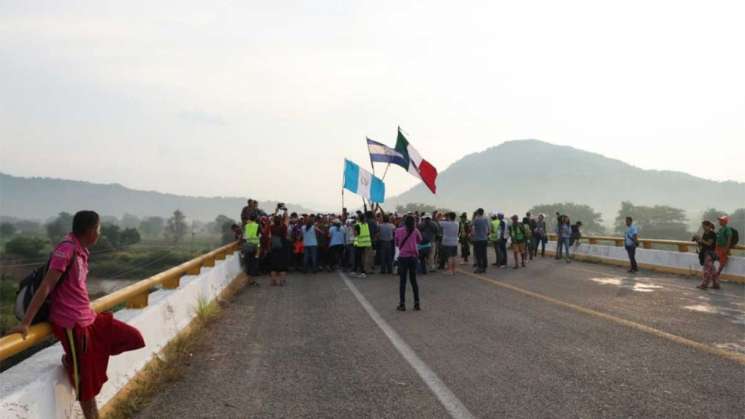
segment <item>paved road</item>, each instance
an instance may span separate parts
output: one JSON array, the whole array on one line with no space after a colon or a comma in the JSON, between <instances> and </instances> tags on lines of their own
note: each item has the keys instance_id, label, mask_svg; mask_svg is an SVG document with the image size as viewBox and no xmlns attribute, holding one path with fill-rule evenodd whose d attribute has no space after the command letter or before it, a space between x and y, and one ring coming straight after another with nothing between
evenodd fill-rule
<instances>
[{"instance_id":1,"label":"paved road","mask_svg":"<svg viewBox=\"0 0 745 419\"><path fill-rule=\"evenodd\" d=\"M677 417L745 417L745 287L726 283L721 291L697 291L693 280L644 272L632 278L619 268L579 263L565 264L549 259L535 261L524 270L501 269L479 276L462 273L453 277L437 274L420 278L423 312L397 312L397 277L376 275L363 280L332 273L309 276L292 275L286 288L267 287L243 289L233 300L197 352L182 381L167 386L140 416L145 418L180 417L389 417L393 418L484 417Z\"/></svg>"}]
</instances>

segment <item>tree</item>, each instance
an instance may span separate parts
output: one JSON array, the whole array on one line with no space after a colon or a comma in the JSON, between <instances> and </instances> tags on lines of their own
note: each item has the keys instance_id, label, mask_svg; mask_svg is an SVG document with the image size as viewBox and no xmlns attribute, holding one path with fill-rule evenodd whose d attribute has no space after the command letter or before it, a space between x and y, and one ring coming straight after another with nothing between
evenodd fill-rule
<instances>
[{"instance_id":1,"label":"tree","mask_svg":"<svg viewBox=\"0 0 745 419\"><path fill-rule=\"evenodd\" d=\"M66 212L61 212L55 219L46 225L46 229L47 235L52 243L56 243L62 240L66 234L72 230L73 215Z\"/></svg>"},{"instance_id":2,"label":"tree","mask_svg":"<svg viewBox=\"0 0 745 419\"><path fill-rule=\"evenodd\" d=\"M125 213L121 219L120 226L125 229L135 229L139 227L141 220L136 216L131 214Z\"/></svg>"},{"instance_id":3,"label":"tree","mask_svg":"<svg viewBox=\"0 0 745 419\"><path fill-rule=\"evenodd\" d=\"M133 228L126 228L121 232L120 237L120 241L119 246L122 247L129 246L140 242L141 238L140 234L137 229Z\"/></svg>"},{"instance_id":4,"label":"tree","mask_svg":"<svg viewBox=\"0 0 745 419\"><path fill-rule=\"evenodd\" d=\"M39 256L46 245L46 241L40 238L24 236L19 236L12 239L5 244L5 253L21 256L25 258L34 258Z\"/></svg>"},{"instance_id":5,"label":"tree","mask_svg":"<svg viewBox=\"0 0 745 419\"><path fill-rule=\"evenodd\" d=\"M16 227L14 224L7 222L2 222L4 223L0 223L0 237L9 237L15 234L16 232Z\"/></svg>"},{"instance_id":6,"label":"tree","mask_svg":"<svg viewBox=\"0 0 745 419\"><path fill-rule=\"evenodd\" d=\"M105 238L114 248L121 248L121 231L119 226L111 224L103 224L101 227L101 236Z\"/></svg>"},{"instance_id":7,"label":"tree","mask_svg":"<svg viewBox=\"0 0 745 419\"><path fill-rule=\"evenodd\" d=\"M175 243L178 243L184 237L187 232L188 227L185 221L186 217L180 210L176 210L171 218L169 218L167 224L165 228L165 233L167 238L171 240Z\"/></svg>"},{"instance_id":8,"label":"tree","mask_svg":"<svg viewBox=\"0 0 745 419\"><path fill-rule=\"evenodd\" d=\"M118 226L120 225L120 221L119 220L116 216L108 215L104 215L100 217L100 222L102 225L105 224L109 224Z\"/></svg>"},{"instance_id":9,"label":"tree","mask_svg":"<svg viewBox=\"0 0 745 419\"><path fill-rule=\"evenodd\" d=\"M151 238L155 238L159 237L162 233L165 225L165 220L161 217L147 217L140 222L139 228L143 235Z\"/></svg>"},{"instance_id":10,"label":"tree","mask_svg":"<svg viewBox=\"0 0 745 419\"><path fill-rule=\"evenodd\" d=\"M668 206L640 206L634 205L630 202L622 202L621 207L615 221L615 232L622 235L626 229L625 218L630 215L640 230L640 236L646 238L685 240L689 240L692 234L687 231L687 220L684 210Z\"/></svg>"},{"instance_id":11,"label":"tree","mask_svg":"<svg viewBox=\"0 0 745 419\"><path fill-rule=\"evenodd\" d=\"M529 210L534 217L540 214L544 214L548 233L555 233L555 229L557 221L556 216L557 212L563 215L567 215L572 223L582 221L582 229L583 233L599 235L606 234L606 229L602 224L602 215L587 205L567 202L565 203L559 203L535 205Z\"/></svg>"},{"instance_id":12,"label":"tree","mask_svg":"<svg viewBox=\"0 0 745 419\"><path fill-rule=\"evenodd\" d=\"M726 211L719 210L714 208L709 208L704 212L702 216L701 221L707 220L710 221L716 225L717 223L718 218L723 215L728 215Z\"/></svg>"},{"instance_id":13,"label":"tree","mask_svg":"<svg viewBox=\"0 0 745 419\"><path fill-rule=\"evenodd\" d=\"M233 241L234 239L233 233L231 228L233 224L238 224L234 220L226 216L222 215L218 215L213 223L210 224L210 228L211 232L221 234L221 241L224 243L228 243Z\"/></svg>"},{"instance_id":14,"label":"tree","mask_svg":"<svg viewBox=\"0 0 745 419\"><path fill-rule=\"evenodd\" d=\"M39 222L27 220L22 220L15 222L15 226L19 234L23 234L27 235L34 234L43 234L42 226Z\"/></svg>"},{"instance_id":15,"label":"tree","mask_svg":"<svg viewBox=\"0 0 745 419\"><path fill-rule=\"evenodd\" d=\"M735 210L730 217L730 221L729 225L734 228L740 233L741 237L745 232L745 208L740 208ZM741 243L743 239L741 239L739 244L745 244L745 243Z\"/></svg>"},{"instance_id":16,"label":"tree","mask_svg":"<svg viewBox=\"0 0 745 419\"><path fill-rule=\"evenodd\" d=\"M412 213L416 212L420 213L428 213L430 214L436 211L442 213L446 213L453 212L449 209L443 208L437 208L436 206L427 204L419 203L409 203L404 206L400 205L396 206L396 212L400 214Z\"/></svg>"}]
</instances>

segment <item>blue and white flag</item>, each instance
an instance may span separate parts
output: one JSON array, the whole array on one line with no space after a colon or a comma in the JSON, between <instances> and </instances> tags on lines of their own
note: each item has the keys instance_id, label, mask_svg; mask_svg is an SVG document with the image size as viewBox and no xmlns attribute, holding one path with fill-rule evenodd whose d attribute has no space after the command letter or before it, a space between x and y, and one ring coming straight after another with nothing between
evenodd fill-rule
<instances>
[{"instance_id":1,"label":"blue and white flag","mask_svg":"<svg viewBox=\"0 0 745 419\"><path fill-rule=\"evenodd\" d=\"M345 158L344 179L344 188L363 197L372 202L379 203L383 203L385 198L385 185L382 180L374 176L369 172L361 168L356 164L346 159Z\"/></svg>"},{"instance_id":2,"label":"blue and white flag","mask_svg":"<svg viewBox=\"0 0 745 419\"><path fill-rule=\"evenodd\" d=\"M398 151L383 144L367 138L368 149L370 154L370 158L371 162L377 162L395 164L400 166L405 169L408 169L409 164L406 157Z\"/></svg>"}]
</instances>

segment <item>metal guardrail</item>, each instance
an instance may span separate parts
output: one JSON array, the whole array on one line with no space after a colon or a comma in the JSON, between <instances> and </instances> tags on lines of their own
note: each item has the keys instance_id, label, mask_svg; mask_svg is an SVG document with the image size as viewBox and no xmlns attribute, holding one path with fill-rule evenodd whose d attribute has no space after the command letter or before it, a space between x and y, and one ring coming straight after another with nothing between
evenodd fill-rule
<instances>
[{"instance_id":1,"label":"metal guardrail","mask_svg":"<svg viewBox=\"0 0 745 419\"><path fill-rule=\"evenodd\" d=\"M695 247L697 244L693 241L685 241L656 239L649 239L639 238L639 242L641 243L641 247L647 249L652 249L654 244L658 244L672 246L677 246L679 252L688 252L690 247ZM583 236L580 240L586 240L590 244L598 244L598 242L614 242L615 246L620 247L624 245L624 238L615 236ZM745 250L745 245L737 245L732 249ZM549 239L555 241L557 236L554 234L549 234Z\"/></svg>"},{"instance_id":2,"label":"metal guardrail","mask_svg":"<svg viewBox=\"0 0 745 419\"><path fill-rule=\"evenodd\" d=\"M202 267L211 267L215 265L215 261L225 259L227 255L238 249L238 242L233 242L162 272L104 296L92 302L93 309L97 312L108 311L121 304L126 304L128 308L145 308L148 304L148 298L151 290L159 286L168 289L174 289L179 287L181 277L185 275L198 275ZM30 327L27 337L24 339L18 334L0 337L0 361L4 360L45 340L51 335L51 326L47 323L40 323Z\"/></svg>"}]
</instances>

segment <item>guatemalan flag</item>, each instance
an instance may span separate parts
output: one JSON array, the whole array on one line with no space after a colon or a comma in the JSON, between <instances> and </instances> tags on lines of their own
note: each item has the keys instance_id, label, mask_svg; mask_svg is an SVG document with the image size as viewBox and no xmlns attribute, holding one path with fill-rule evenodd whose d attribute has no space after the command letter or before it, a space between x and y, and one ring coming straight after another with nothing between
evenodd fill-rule
<instances>
[{"instance_id":1,"label":"guatemalan flag","mask_svg":"<svg viewBox=\"0 0 745 419\"><path fill-rule=\"evenodd\" d=\"M436 192L436 179L438 174L436 168L426 160L423 159L419 154L409 143L399 126L395 150L404 157L407 164L401 166L411 174L421 179L434 195Z\"/></svg>"},{"instance_id":2,"label":"guatemalan flag","mask_svg":"<svg viewBox=\"0 0 745 419\"><path fill-rule=\"evenodd\" d=\"M374 176L369 172L361 168L356 164L346 159L345 158L344 179L344 188L363 197L372 202L377 203L383 203L385 198L385 185L382 180Z\"/></svg>"}]
</instances>

